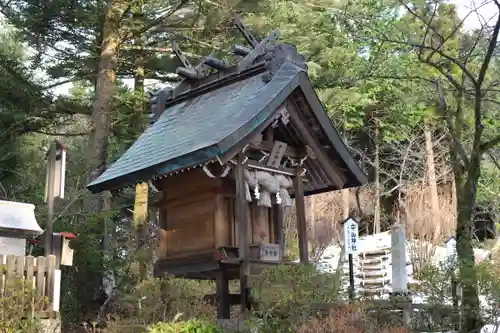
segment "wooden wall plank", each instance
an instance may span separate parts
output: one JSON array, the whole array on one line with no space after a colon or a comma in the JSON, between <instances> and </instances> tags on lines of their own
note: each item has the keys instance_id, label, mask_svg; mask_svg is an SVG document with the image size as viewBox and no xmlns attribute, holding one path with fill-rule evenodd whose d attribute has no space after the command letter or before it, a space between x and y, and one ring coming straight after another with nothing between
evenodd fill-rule
<instances>
[{"instance_id":1,"label":"wooden wall plank","mask_svg":"<svg viewBox=\"0 0 500 333\"><path fill-rule=\"evenodd\" d=\"M223 244L224 240L216 240L216 236L220 233L215 231L216 197L216 190L220 187L221 179L211 179L199 168L165 178L162 182L163 198L160 210L161 229L159 233L159 252L163 254L163 259L192 252L215 249L218 242Z\"/></svg>"},{"instance_id":2,"label":"wooden wall plank","mask_svg":"<svg viewBox=\"0 0 500 333\"><path fill-rule=\"evenodd\" d=\"M259 206L254 202L252 205L253 214L252 215L252 244L266 244L270 243L270 236L269 231L270 227L269 212L270 208Z\"/></svg>"},{"instance_id":3,"label":"wooden wall plank","mask_svg":"<svg viewBox=\"0 0 500 333\"><path fill-rule=\"evenodd\" d=\"M214 222L215 244L217 249L223 246L227 246L231 245L231 231L232 225L230 224L231 218L228 214L230 209L228 207L229 201L224 198L222 194L216 195L214 218Z\"/></svg>"},{"instance_id":4,"label":"wooden wall plank","mask_svg":"<svg viewBox=\"0 0 500 333\"><path fill-rule=\"evenodd\" d=\"M158 241L158 256L159 260L167 258L169 254L168 251L168 241L167 224L167 220L168 208L164 207L161 207L159 211L159 218Z\"/></svg>"},{"instance_id":5,"label":"wooden wall plank","mask_svg":"<svg viewBox=\"0 0 500 333\"><path fill-rule=\"evenodd\" d=\"M162 186L165 190L165 203L172 202L183 199L210 192L214 192L221 184L221 180L219 177L214 179L207 176L201 168L197 168L192 170L177 174L177 175L170 176L164 179Z\"/></svg>"}]
</instances>

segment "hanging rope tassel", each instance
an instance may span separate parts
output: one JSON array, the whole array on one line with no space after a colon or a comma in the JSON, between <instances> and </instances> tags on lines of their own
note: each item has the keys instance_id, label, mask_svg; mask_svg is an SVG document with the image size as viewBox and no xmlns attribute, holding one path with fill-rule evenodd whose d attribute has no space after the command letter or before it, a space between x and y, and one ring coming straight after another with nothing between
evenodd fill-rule
<instances>
[{"instance_id":1,"label":"hanging rope tassel","mask_svg":"<svg viewBox=\"0 0 500 333\"><path fill-rule=\"evenodd\" d=\"M280 195L280 185L279 178L275 176L276 186L277 190L276 195L276 203L279 205L281 205L282 201L282 199Z\"/></svg>"},{"instance_id":2,"label":"hanging rope tassel","mask_svg":"<svg viewBox=\"0 0 500 333\"><path fill-rule=\"evenodd\" d=\"M257 200L260 198L259 186L258 183L257 183L254 188L254 195Z\"/></svg>"}]
</instances>

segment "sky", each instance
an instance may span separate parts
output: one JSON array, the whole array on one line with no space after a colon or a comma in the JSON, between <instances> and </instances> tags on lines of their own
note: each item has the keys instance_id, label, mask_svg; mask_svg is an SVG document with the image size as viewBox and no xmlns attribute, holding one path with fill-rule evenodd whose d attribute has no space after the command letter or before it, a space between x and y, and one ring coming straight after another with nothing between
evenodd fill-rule
<instances>
[{"instance_id":1,"label":"sky","mask_svg":"<svg viewBox=\"0 0 500 333\"><path fill-rule=\"evenodd\" d=\"M464 27L466 30L479 28L482 26L481 22L489 22L490 27L493 23L493 21L498 14L498 8L495 4L493 0L451 0L451 3L456 3L459 17L463 18L472 13L472 14L468 16L464 22ZM472 12L477 11L477 13Z\"/></svg>"},{"instance_id":2,"label":"sky","mask_svg":"<svg viewBox=\"0 0 500 333\"><path fill-rule=\"evenodd\" d=\"M498 14L498 9L493 0L450 0L451 3L456 3L459 17L465 18L464 25L464 29L467 30L476 29L487 23L491 26L493 22L492 22ZM68 93L71 88L72 84L64 84L52 90L53 95L65 94ZM131 88L133 85L133 79L125 80L125 84ZM156 80L146 80L146 85L153 84L157 82Z\"/></svg>"}]
</instances>

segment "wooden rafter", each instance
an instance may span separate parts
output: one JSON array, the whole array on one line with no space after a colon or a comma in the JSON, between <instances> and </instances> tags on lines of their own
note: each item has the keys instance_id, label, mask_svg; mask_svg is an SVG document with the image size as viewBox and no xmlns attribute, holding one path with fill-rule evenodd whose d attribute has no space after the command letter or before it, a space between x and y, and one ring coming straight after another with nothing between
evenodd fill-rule
<instances>
[{"instance_id":1,"label":"wooden rafter","mask_svg":"<svg viewBox=\"0 0 500 333\"><path fill-rule=\"evenodd\" d=\"M298 131L302 138L312 151L321 167L325 173L338 189L343 189L346 179L342 172L336 166L332 165L331 161L321 149L319 144L312 134L310 130L295 107L294 103L289 100L286 103L286 107L289 113L291 121Z\"/></svg>"},{"instance_id":2,"label":"wooden rafter","mask_svg":"<svg viewBox=\"0 0 500 333\"><path fill-rule=\"evenodd\" d=\"M272 150L274 143L275 142L269 141L262 141L259 143L251 143L249 147L249 148L257 150L261 150L270 153ZM291 146L287 146L285 151L284 156L293 158L297 159L298 158L302 158L304 154L300 153L298 148Z\"/></svg>"}]
</instances>

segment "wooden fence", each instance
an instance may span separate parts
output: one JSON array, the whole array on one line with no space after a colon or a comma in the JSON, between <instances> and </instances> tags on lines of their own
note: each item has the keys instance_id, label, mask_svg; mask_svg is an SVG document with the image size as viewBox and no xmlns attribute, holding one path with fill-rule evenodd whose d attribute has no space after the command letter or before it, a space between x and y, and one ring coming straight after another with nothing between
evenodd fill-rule
<instances>
[{"instance_id":1,"label":"wooden fence","mask_svg":"<svg viewBox=\"0 0 500 333\"><path fill-rule=\"evenodd\" d=\"M458 331L458 325L460 321L460 314L457 307L437 304L430 304L412 303L411 301L397 300L392 301L386 300L371 300L365 303L365 308L370 312L380 315L386 320L390 317L399 318L402 316L403 322L418 332L451 332Z\"/></svg>"},{"instance_id":2,"label":"wooden fence","mask_svg":"<svg viewBox=\"0 0 500 333\"><path fill-rule=\"evenodd\" d=\"M7 303L10 296L14 302L23 302L27 308L27 315L31 316L35 315L41 317L52 317L57 315L58 309L60 286L60 271L56 269L56 257L52 255L45 257L22 256L4 255L0 255L0 295Z\"/></svg>"}]
</instances>

